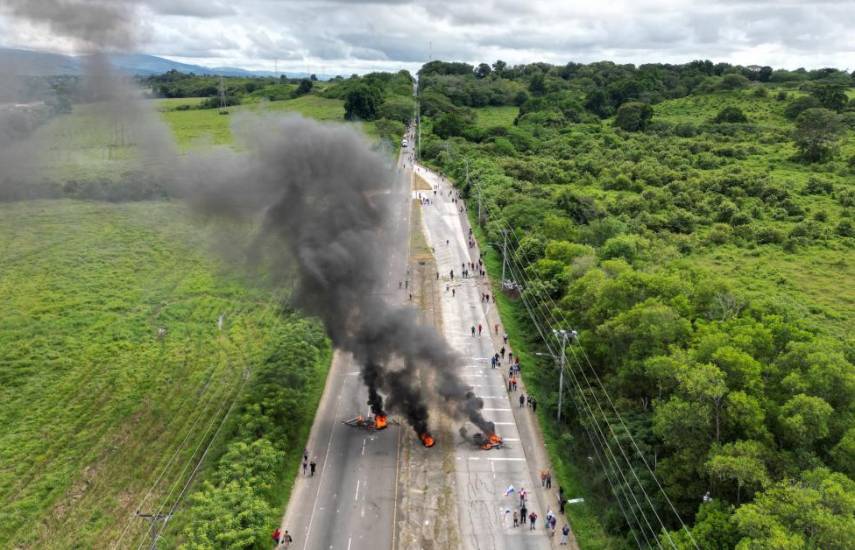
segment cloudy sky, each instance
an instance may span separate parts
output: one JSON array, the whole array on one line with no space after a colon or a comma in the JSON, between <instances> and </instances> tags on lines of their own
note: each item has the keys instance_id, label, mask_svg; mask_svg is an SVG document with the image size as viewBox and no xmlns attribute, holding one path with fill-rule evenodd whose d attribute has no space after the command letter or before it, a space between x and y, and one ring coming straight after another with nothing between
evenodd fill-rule
<instances>
[{"instance_id":1,"label":"cloudy sky","mask_svg":"<svg viewBox=\"0 0 855 550\"><path fill-rule=\"evenodd\" d=\"M0 46L74 53L106 45L210 66L238 66L250 69L304 71L331 74L399 69L416 69L430 58L473 62L503 60L511 63L613 60L619 62L684 62L701 58L745 64L816 68L828 66L855 69L855 0L802 1L780 0L523 0L137 0L0 0Z\"/></svg>"}]
</instances>

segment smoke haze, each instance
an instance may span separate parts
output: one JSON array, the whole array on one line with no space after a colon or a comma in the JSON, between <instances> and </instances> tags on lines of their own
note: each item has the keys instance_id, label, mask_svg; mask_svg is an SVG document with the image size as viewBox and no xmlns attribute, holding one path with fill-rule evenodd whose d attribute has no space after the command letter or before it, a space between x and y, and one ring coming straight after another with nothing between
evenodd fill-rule
<instances>
[{"instance_id":1,"label":"smoke haze","mask_svg":"<svg viewBox=\"0 0 855 550\"><path fill-rule=\"evenodd\" d=\"M245 258L251 262L263 261L280 279L295 280L294 305L322 320L336 348L351 353L361 368L375 414L386 410L403 415L419 435L428 431L429 406L440 406L454 418L467 419L492 434L494 425L481 416L482 403L456 373L461 360L434 329L419 322L416 309L394 305L383 299L389 255L393 252L394 229L391 224L394 201L410 201L408 194L392 192L398 175L389 167L390 159L371 149L368 139L356 129L342 125L322 124L297 117L238 117L234 129L242 151L227 149L208 153L178 156L169 129L127 80L113 70L103 52L128 47L133 43L134 3L125 1L55 0L0 0L1 5L18 17L46 25L94 53L89 57L84 78L84 101L98 102L90 124L106 124L112 146L133 147L148 177L157 177L172 195L185 198L194 210L215 219L259 224L259 229ZM0 154L3 168L0 178L0 194L20 195L21 185L34 170L32 159L39 155L8 155ZM0 143L6 151L40 150L37 142L14 116L6 120L0 117ZM17 185L17 191L8 194L4 190Z\"/></svg>"},{"instance_id":2,"label":"smoke haze","mask_svg":"<svg viewBox=\"0 0 855 550\"><path fill-rule=\"evenodd\" d=\"M236 128L248 152L184 160L184 166L205 167L179 170L178 188L198 211L217 217L246 221L262 220L249 257L271 257L278 273L284 277L296 274L295 305L322 320L336 347L352 354L362 370L362 378L368 387L373 412L393 411L402 414L419 434L428 431L428 411L431 404L441 405L455 418L466 418L491 434L495 428L483 418L480 412L483 404L456 373L461 360L433 328L420 323L415 308L392 305L381 296L386 284L386 268L393 240L392 209L395 200L409 200L409 196L391 192L399 175L387 167L389 160L371 149L369 141L358 130L340 125L326 125L297 117L243 119Z\"/></svg>"}]
</instances>

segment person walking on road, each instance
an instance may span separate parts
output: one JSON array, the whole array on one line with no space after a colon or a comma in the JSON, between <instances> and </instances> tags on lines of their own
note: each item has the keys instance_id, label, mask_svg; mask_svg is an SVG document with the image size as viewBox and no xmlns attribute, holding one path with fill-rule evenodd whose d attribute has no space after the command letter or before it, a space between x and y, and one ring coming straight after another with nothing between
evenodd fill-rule
<instances>
[{"instance_id":1,"label":"person walking on road","mask_svg":"<svg viewBox=\"0 0 855 550\"><path fill-rule=\"evenodd\" d=\"M532 407L532 411L533 413L536 412L537 402L535 398L532 398L532 404L531 402Z\"/></svg>"},{"instance_id":2,"label":"person walking on road","mask_svg":"<svg viewBox=\"0 0 855 550\"><path fill-rule=\"evenodd\" d=\"M535 526L537 518L538 517L536 513L532 511L529 515L528 517L530 525L530 530L535 530Z\"/></svg>"},{"instance_id":3,"label":"person walking on road","mask_svg":"<svg viewBox=\"0 0 855 550\"><path fill-rule=\"evenodd\" d=\"M306 475L308 463L306 458L304 457L302 464L302 469L304 477Z\"/></svg>"},{"instance_id":4,"label":"person walking on road","mask_svg":"<svg viewBox=\"0 0 855 550\"><path fill-rule=\"evenodd\" d=\"M525 403L525 395L523 394L521 394L519 398L519 404L520 408L524 407Z\"/></svg>"},{"instance_id":5,"label":"person walking on road","mask_svg":"<svg viewBox=\"0 0 855 550\"><path fill-rule=\"evenodd\" d=\"M471 327L471 336L473 337L475 336L475 332L476 330L474 325L472 326Z\"/></svg>"},{"instance_id":6,"label":"person walking on road","mask_svg":"<svg viewBox=\"0 0 855 550\"><path fill-rule=\"evenodd\" d=\"M506 351L505 347L503 346L500 350L500 354L502 358L503 359L504 359Z\"/></svg>"},{"instance_id":7,"label":"person walking on road","mask_svg":"<svg viewBox=\"0 0 855 550\"><path fill-rule=\"evenodd\" d=\"M526 506L524 502L521 505L520 509L521 519L521 524L524 525L527 523L527 515L528 511Z\"/></svg>"},{"instance_id":8,"label":"person walking on road","mask_svg":"<svg viewBox=\"0 0 855 550\"><path fill-rule=\"evenodd\" d=\"M478 332L478 336L480 337L482 333L482 325L479 323L477 326Z\"/></svg>"},{"instance_id":9,"label":"person walking on road","mask_svg":"<svg viewBox=\"0 0 855 550\"><path fill-rule=\"evenodd\" d=\"M515 510L513 513L513 527L515 528L519 526L519 521L518 514Z\"/></svg>"},{"instance_id":10,"label":"person walking on road","mask_svg":"<svg viewBox=\"0 0 855 550\"><path fill-rule=\"evenodd\" d=\"M569 537L570 529L566 522L562 529L562 535L560 543L560 545L568 545L569 541Z\"/></svg>"},{"instance_id":11,"label":"person walking on road","mask_svg":"<svg viewBox=\"0 0 855 550\"><path fill-rule=\"evenodd\" d=\"M317 465L316 461L317 460L313 458L313 459L310 463L310 469L311 477L313 477L315 473Z\"/></svg>"},{"instance_id":12,"label":"person walking on road","mask_svg":"<svg viewBox=\"0 0 855 550\"><path fill-rule=\"evenodd\" d=\"M552 480L551 471L547 470L546 473L546 487L547 489L551 489Z\"/></svg>"}]
</instances>

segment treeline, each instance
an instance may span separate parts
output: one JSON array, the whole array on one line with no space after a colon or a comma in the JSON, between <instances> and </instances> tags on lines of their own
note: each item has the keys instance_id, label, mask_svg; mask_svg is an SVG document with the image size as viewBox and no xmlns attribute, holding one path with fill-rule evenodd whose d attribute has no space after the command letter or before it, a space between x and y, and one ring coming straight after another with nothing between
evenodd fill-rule
<instances>
[{"instance_id":1,"label":"treeline","mask_svg":"<svg viewBox=\"0 0 855 550\"><path fill-rule=\"evenodd\" d=\"M181 511L173 521L182 530L169 541L170 545L186 549L237 548L269 548L271 533L281 518L281 503L287 500L287 489L297 471L323 386L330 357L330 349L319 324L291 314L286 324L276 325L281 328L266 338L270 345L253 373L246 373L250 378L228 425L232 431L221 438L228 443L220 457L213 457L216 465L205 476L205 480L189 498L189 506Z\"/></svg>"},{"instance_id":2,"label":"treeline","mask_svg":"<svg viewBox=\"0 0 855 550\"><path fill-rule=\"evenodd\" d=\"M356 75L337 81L321 93L325 97L344 100L344 119L354 121L374 121L378 132L382 139L395 143L404 133L407 126L415 114L415 101L413 97L413 78L406 70L395 73L369 73L362 76Z\"/></svg>"},{"instance_id":3,"label":"treeline","mask_svg":"<svg viewBox=\"0 0 855 550\"><path fill-rule=\"evenodd\" d=\"M596 374L700 548L848 548L855 533L855 501L849 495L855 494L855 349L848 320L825 316L786 280L756 281L764 291L748 291L739 280L708 269L704 259L726 250L719 262L739 262L740 254L782 256L807 267L823 249L851 258L854 243L855 156L840 147L854 136L848 91L853 77L842 71L780 71L697 61L683 66L593 64L494 66L432 62L420 74L424 159L457 180L473 209L480 195L488 241L500 243L508 230L514 277L524 287L523 296L541 320L566 319L591 362L569 362L576 373ZM633 546L645 529L623 515L600 465L573 457L596 457L588 432L616 420L613 414L585 414L584 399L609 403L602 388L569 384L574 398L565 402L563 436L555 442L562 456L590 475L592 495L600 499L607 529ZM630 479L624 490L638 495L643 506L629 505L654 527L641 541L693 548L627 437L606 431L613 452L631 457L640 482ZM554 365L533 365L524 373L550 422L557 406ZM514 123L489 127L479 123L483 105L519 105ZM535 344L539 333L528 323L529 338ZM652 508L643 499L641 488L653 497ZM659 532L659 517L670 532Z\"/></svg>"},{"instance_id":4,"label":"treeline","mask_svg":"<svg viewBox=\"0 0 855 550\"><path fill-rule=\"evenodd\" d=\"M210 75L198 75L191 73L183 73L174 69L162 74L139 78L140 84L149 90L154 97L167 98L208 98L200 104L200 108L216 108L220 106L220 89L222 81L223 95L227 106L238 105L246 101L268 100L273 101L292 99L311 92L318 78L313 74L308 78L292 79L283 75L279 77L222 77Z\"/></svg>"}]
</instances>

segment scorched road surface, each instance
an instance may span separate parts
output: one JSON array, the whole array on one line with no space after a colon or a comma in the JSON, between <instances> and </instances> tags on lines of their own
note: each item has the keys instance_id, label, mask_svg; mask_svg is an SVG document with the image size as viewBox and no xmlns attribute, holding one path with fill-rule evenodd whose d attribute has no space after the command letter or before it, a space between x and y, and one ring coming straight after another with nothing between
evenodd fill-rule
<instances>
[{"instance_id":1,"label":"scorched road surface","mask_svg":"<svg viewBox=\"0 0 855 550\"><path fill-rule=\"evenodd\" d=\"M385 550L393 547L397 496L397 474L399 437L411 435L411 429L404 425L390 424L386 430L371 432L345 425L343 421L358 415L369 415L366 390L351 355L337 352L334 356L324 392L313 424L308 446L310 461L314 456L319 468L313 477L303 477L301 472L290 498L282 523L282 529L289 531L294 541L290 548L310 550ZM406 280L409 237L410 193L411 180L406 163L410 150L402 150L398 166L399 172L405 174L396 181L392 190L394 209L394 234L399 237L389 255L388 276L382 293L384 298L401 304L407 300L407 289L398 289L398 282ZM413 135L408 132L408 139L411 144Z\"/></svg>"}]
</instances>

